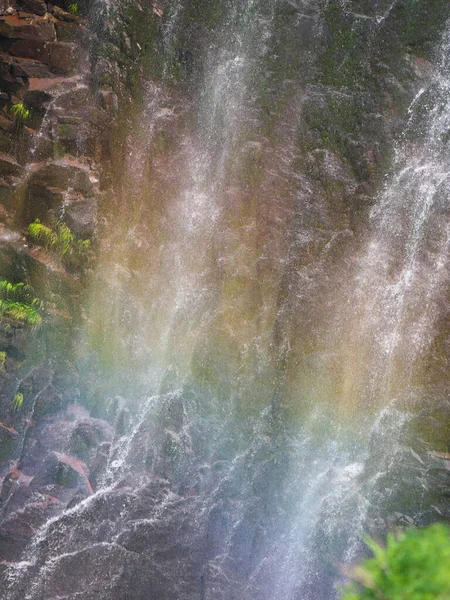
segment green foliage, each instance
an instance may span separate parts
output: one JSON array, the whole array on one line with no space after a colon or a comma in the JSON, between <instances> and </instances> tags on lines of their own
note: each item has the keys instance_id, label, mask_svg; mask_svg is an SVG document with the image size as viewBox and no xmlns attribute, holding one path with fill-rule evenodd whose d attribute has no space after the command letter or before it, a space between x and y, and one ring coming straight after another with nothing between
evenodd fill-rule
<instances>
[{"instance_id":1,"label":"green foliage","mask_svg":"<svg viewBox=\"0 0 450 600\"><path fill-rule=\"evenodd\" d=\"M42 318L40 311L42 308L42 302L34 296L34 291L32 287L24 283L20 283L14 284L6 280L0 280L0 317L4 317L14 321L30 325L36 326L40 325Z\"/></svg>"},{"instance_id":2,"label":"green foliage","mask_svg":"<svg viewBox=\"0 0 450 600\"><path fill-rule=\"evenodd\" d=\"M52 252L56 253L65 265L72 268L76 268L82 266L88 255L90 247L90 241L78 239L71 231L67 225L61 222L56 224L54 230L43 224L37 219L29 225L28 230L31 239L35 244L43 247Z\"/></svg>"},{"instance_id":3,"label":"green foliage","mask_svg":"<svg viewBox=\"0 0 450 600\"><path fill-rule=\"evenodd\" d=\"M371 540L366 541L375 556L353 571L352 576L353 582L344 588L342 600L448 600L450 596L450 529L444 525L436 524L427 529L421 530L411 529L397 536L392 533L388 535L386 547L382 547Z\"/></svg>"},{"instance_id":4,"label":"green foliage","mask_svg":"<svg viewBox=\"0 0 450 600\"><path fill-rule=\"evenodd\" d=\"M0 371L4 371L7 357L7 352L3 351L1 351L0 354Z\"/></svg>"},{"instance_id":5,"label":"green foliage","mask_svg":"<svg viewBox=\"0 0 450 600\"><path fill-rule=\"evenodd\" d=\"M13 104L10 109L10 111L13 115L16 120L19 121L26 121L30 118L31 114L31 111L25 107L25 106L22 102L18 102L20 103Z\"/></svg>"},{"instance_id":6,"label":"green foliage","mask_svg":"<svg viewBox=\"0 0 450 600\"><path fill-rule=\"evenodd\" d=\"M23 404L24 398L23 394L21 393L16 393L12 401L11 405L13 410L16 411L20 410Z\"/></svg>"},{"instance_id":7,"label":"green foliage","mask_svg":"<svg viewBox=\"0 0 450 600\"><path fill-rule=\"evenodd\" d=\"M74 15L78 15L79 13L79 6L77 2L72 2L68 4L67 8L68 12Z\"/></svg>"}]
</instances>

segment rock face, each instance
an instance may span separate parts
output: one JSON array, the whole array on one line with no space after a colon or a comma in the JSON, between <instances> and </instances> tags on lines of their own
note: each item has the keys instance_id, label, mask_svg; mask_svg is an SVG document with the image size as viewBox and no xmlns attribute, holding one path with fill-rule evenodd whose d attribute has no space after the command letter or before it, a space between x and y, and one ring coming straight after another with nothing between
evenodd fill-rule
<instances>
[{"instance_id":1,"label":"rock face","mask_svg":"<svg viewBox=\"0 0 450 600\"><path fill-rule=\"evenodd\" d=\"M110 389L126 389L140 359L148 367L135 348L133 318L143 330L149 298L140 307L128 290L146 287L145 255L156 247L166 252L165 221L172 219L191 233L197 213L177 214L181 180L195 179L185 166L186 142L194 121L197 83L212 66L205 60L226 3L188 0L168 28L164 3L116 3L120 33L100 10L93 11L91 23L64 10L68 3L37 0L0 1L0 277L16 282L26 278L44 304L48 328L37 331L21 323L0 322L0 394L0 589L8 589L6 600L80 600L245 600L278 597L272 581L280 564L266 564L263 553L286 555L293 536L287 525L296 500L283 498L281 480L293 476L288 455L289 437L279 436L273 421L240 453L241 422L210 451L211 431L220 431L229 416L218 410L218 424L197 397L160 396L161 411L130 420L126 409L111 410L107 420L93 417L80 403L92 404L94 413L110 404ZM284 375L315 359L317 313L323 309L326 283L342 276L342 266L352 262L395 143L408 118L407 108L431 77L430 51L448 14L448 3L362 2L278 1L260 23L277 22L261 58L252 58L251 76L257 80L253 109L237 140L219 214L226 224L224 236L209 243L216 287L208 302L230 301L216 318L226 335L211 342L203 337L192 358L199 382L213 381L211 388L220 399L228 395L228 380L216 375L229 361L232 380L238 357L254 350L238 343L240 324L248 321L244 301L273 316L275 326L257 341L275 351L274 374L258 366L257 377L235 392L236 402L260 400L259 379L272 379L282 389ZM80 305L86 272L69 268L51 248L31 244L26 227L36 219L46 226L63 221L80 240L95 239L101 221L110 226L104 200L112 185L127 205L117 219L133 223L132 235L112 234L103 251L116 257L115 241L127 259L106 273L104 291L91 300L100 325L88 314L94 345L118 367L108 370L93 360L82 377L77 371L79 360L90 361L79 335L87 309ZM370 506L368 526L376 534L391 526L425 523L448 517L449 459L444 450L449 431L439 431L439 450L404 448L394 482L390 473L377 482L379 498L389 497L383 518ZM311 566L313 582L303 598L332 597L334 578ZM254 241L259 253L254 274L248 261L238 262ZM383 440L377 439L370 450L374 466ZM328 524L319 522L316 547L326 546L321 537ZM109 311L108 296L120 296L119 309ZM218 255L229 246L239 250L223 261ZM365 471L357 483L362 489L374 474ZM224 140L207 140L220 155ZM134 122L132 145L123 132ZM173 47L171 26L182 32ZM212 267L200 271L202 287ZM186 417L194 404L200 417ZM263 77L259 67L271 58ZM321 564L336 564L326 554ZM135 115L143 94L145 107ZM153 209L158 219L145 221ZM150 111L152 127L144 128ZM430 410L430 425L438 419ZM232 60L229 69L242 67ZM333 464L324 473L331 478Z\"/></svg>"},{"instance_id":2,"label":"rock face","mask_svg":"<svg viewBox=\"0 0 450 600\"><path fill-rule=\"evenodd\" d=\"M87 52L89 35L87 20L83 17L67 12L67 3L58 2L48 3L41 0L19 0L0 3L0 277L14 283L23 281L34 286L36 301L50 302L45 324L58 330L56 336L68 349L71 343L61 341L71 339L70 329L75 325L78 299L83 290L80 279L87 264L86 258L81 259L75 244L85 242L85 249L97 233L102 170L99 165L107 171L114 107L105 105L103 94L113 94L112 90L104 90L92 82ZM43 343L33 330L22 323L5 323L1 322L0 329L0 350L6 353L7 359L0 375L2 382L0 415L10 426L21 417L11 409L15 379L21 371L22 360L32 355L31 363L41 365L47 350L59 361L62 355L58 349L36 350ZM28 226L37 219L54 230L56 223L66 223L74 240L70 259L48 241L33 239L28 235ZM46 393L47 406L57 410L62 395L48 389ZM15 452L11 441L2 445L0 460L4 461ZM87 7L81 2L81 10Z\"/></svg>"}]
</instances>

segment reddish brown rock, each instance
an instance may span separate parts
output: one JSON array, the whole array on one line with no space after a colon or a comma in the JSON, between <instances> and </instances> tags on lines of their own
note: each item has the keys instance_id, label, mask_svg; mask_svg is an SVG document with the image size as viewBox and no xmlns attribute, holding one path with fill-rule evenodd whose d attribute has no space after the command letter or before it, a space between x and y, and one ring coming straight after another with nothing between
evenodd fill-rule
<instances>
[{"instance_id":1,"label":"reddish brown rock","mask_svg":"<svg viewBox=\"0 0 450 600\"><path fill-rule=\"evenodd\" d=\"M65 159L57 161L53 161L38 167L31 176L29 182L30 187L52 188L58 188L61 190L66 190L70 188L75 192L83 194L89 194L93 188L90 178L90 173L89 169L85 164L72 160Z\"/></svg>"},{"instance_id":2,"label":"reddish brown rock","mask_svg":"<svg viewBox=\"0 0 450 600\"><path fill-rule=\"evenodd\" d=\"M12 16L0 17L0 35L6 38L13 39L30 40L44 42L54 41L56 38L56 33L54 25L52 22L42 19L37 18L32 20L21 19L14 15Z\"/></svg>"},{"instance_id":3,"label":"reddish brown rock","mask_svg":"<svg viewBox=\"0 0 450 600\"><path fill-rule=\"evenodd\" d=\"M0 422L0 432L5 435L9 437L16 437L19 435L17 431L13 428L7 426Z\"/></svg>"},{"instance_id":4,"label":"reddish brown rock","mask_svg":"<svg viewBox=\"0 0 450 600\"><path fill-rule=\"evenodd\" d=\"M23 58L11 58L10 61L12 73L16 76L30 78L46 78L53 77L48 65L38 60Z\"/></svg>"},{"instance_id":5,"label":"reddish brown rock","mask_svg":"<svg viewBox=\"0 0 450 600\"><path fill-rule=\"evenodd\" d=\"M49 44L50 60L50 66L55 73L60 73L69 74L74 72L79 63L80 55L79 46L76 44L64 42L53 42Z\"/></svg>"},{"instance_id":6,"label":"reddish brown rock","mask_svg":"<svg viewBox=\"0 0 450 600\"><path fill-rule=\"evenodd\" d=\"M45 0L16 0L16 9L42 16L46 14L47 10L47 6Z\"/></svg>"},{"instance_id":7,"label":"reddish brown rock","mask_svg":"<svg viewBox=\"0 0 450 600\"><path fill-rule=\"evenodd\" d=\"M0 178L8 180L12 177L20 177L23 171L23 167L12 157L2 153L0 153Z\"/></svg>"},{"instance_id":8,"label":"reddish brown rock","mask_svg":"<svg viewBox=\"0 0 450 600\"><path fill-rule=\"evenodd\" d=\"M73 23L79 23L82 19L78 16L71 13L65 11L61 8L58 6L53 6L52 13L58 20Z\"/></svg>"},{"instance_id":9,"label":"reddish brown rock","mask_svg":"<svg viewBox=\"0 0 450 600\"><path fill-rule=\"evenodd\" d=\"M45 64L49 64L49 54L47 42L45 41L34 40L32 44L31 44L26 40L21 39L13 42L9 49L9 53L13 56L27 58L37 60Z\"/></svg>"},{"instance_id":10,"label":"reddish brown rock","mask_svg":"<svg viewBox=\"0 0 450 600\"><path fill-rule=\"evenodd\" d=\"M86 29L85 27L73 22L57 21L55 24L57 39L60 42L79 42L82 37L86 34Z\"/></svg>"},{"instance_id":11,"label":"reddish brown rock","mask_svg":"<svg viewBox=\"0 0 450 600\"><path fill-rule=\"evenodd\" d=\"M56 452L51 452L47 457L41 469L30 484L32 488L40 489L46 486L56 484L63 487L70 488L76 488L88 494L92 494L93 492L88 476L89 472L86 464L81 460L69 455Z\"/></svg>"}]
</instances>

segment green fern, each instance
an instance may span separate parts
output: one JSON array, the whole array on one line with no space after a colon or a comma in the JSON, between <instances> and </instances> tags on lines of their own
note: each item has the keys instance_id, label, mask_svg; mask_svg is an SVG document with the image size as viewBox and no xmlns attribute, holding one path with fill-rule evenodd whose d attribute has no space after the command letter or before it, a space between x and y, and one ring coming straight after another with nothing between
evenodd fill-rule
<instances>
[{"instance_id":1,"label":"green fern","mask_svg":"<svg viewBox=\"0 0 450 600\"><path fill-rule=\"evenodd\" d=\"M13 301L24 303L32 304L35 300L34 295L34 291L32 287L24 283L20 283L14 284L6 280L0 280L0 300Z\"/></svg>"},{"instance_id":2,"label":"green fern","mask_svg":"<svg viewBox=\"0 0 450 600\"><path fill-rule=\"evenodd\" d=\"M40 313L43 308L43 303L40 299L35 297L33 288L25 283L19 283L15 284L5 280L0 280L0 316L17 322L34 326L40 325L42 321L42 317Z\"/></svg>"},{"instance_id":3,"label":"green fern","mask_svg":"<svg viewBox=\"0 0 450 600\"><path fill-rule=\"evenodd\" d=\"M450 596L450 529L444 524L435 524L428 528L420 530L410 529L399 534L389 533L385 547L380 546L370 539L366 541L375 556L352 570L351 577L354 581L343 588L342 600L448 600Z\"/></svg>"},{"instance_id":4,"label":"green fern","mask_svg":"<svg viewBox=\"0 0 450 600\"><path fill-rule=\"evenodd\" d=\"M58 224L57 235L58 240L57 242L58 250L61 256L72 253L74 251L75 237L68 227L65 223Z\"/></svg>"},{"instance_id":5,"label":"green fern","mask_svg":"<svg viewBox=\"0 0 450 600\"><path fill-rule=\"evenodd\" d=\"M10 109L11 114L13 115L16 120L21 121L26 121L30 118L31 114L31 110L27 109L23 102L19 102L12 105Z\"/></svg>"},{"instance_id":6,"label":"green fern","mask_svg":"<svg viewBox=\"0 0 450 600\"><path fill-rule=\"evenodd\" d=\"M74 268L82 265L88 254L90 247L90 240L83 240L77 239L68 226L64 223L57 223L54 229L44 225L37 219L28 226L28 232L31 239L35 244L43 247L49 251L56 253L62 261L67 266Z\"/></svg>"},{"instance_id":7,"label":"green fern","mask_svg":"<svg viewBox=\"0 0 450 600\"><path fill-rule=\"evenodd\" d=\"M23 394L21 393L16 393L12 401L11 405L13 410L16 411L20 410L23 404L24 398Z\"/></svg>"},{"instance_id":8,"label":"green fern","mask_svg":"<svg viewBox=\"0 0 450 600\"><path fill-rule=\"evenodd\" d=\"M49 250L54 250L58 243L58 238L57 234L48 227L40 223L39 219L36 219L34 223L31 223L28 227L28 231L30 236L35 243Z\"/></svg>"},{"instance_id":9,"label":"green fern","mask_svg":"<svg viewBox=\"0 0 450 600\"><path fill-rule=\"evenodd\" d=\"M39 312L35 307L23 303L0 300L0 317L2 316L17 322L36 326L41 324L42 320L42 317Z\"/></svg>"},{"instance_id":10,"label":"green fern","mask_svg":"<svg viewBox=\"0 0 450 600\"><path fill-rule=\"evenodd\" d=\"M69 3L67 8L68 12L74 15L78 15L79 13L79 7L78 3L74 2L70 2L72 3Z\"/></svg>"}]
</instances>

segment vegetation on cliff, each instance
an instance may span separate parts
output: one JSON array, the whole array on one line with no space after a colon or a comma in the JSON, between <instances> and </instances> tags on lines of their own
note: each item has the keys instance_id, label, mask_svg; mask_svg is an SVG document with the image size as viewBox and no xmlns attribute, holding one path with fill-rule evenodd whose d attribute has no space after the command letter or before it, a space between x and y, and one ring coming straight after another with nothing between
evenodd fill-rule
<instances>
[{"instance_id":1,"label":"vegetation on cliff","mask_svg":"<svg viewBox=\"0 0 450 600\"><path fill-rule=\"evenodd\" d=\"M38 218L28 226L28 232L31 240L34 244L39 245L51 252L57 254L63 264L67 267L73 269L79 269L84 265L88 257L88 253L90 248L90 240L86 239L80 239L74 235L68 226L62 222L57 222L53 228L51 228L41 223Z\"/></svg>"},{"instance_id":2,"label":"vegetation on cliff","mask_svg":"<svg viewBox=\"0 0 450 600\"><path fill-rule=\"evenodd\" d=\"M375 557L368 560L361 566L355 569L352 574L354 581L344 592L341 600L447 600L450 596L450 571L448 567L450 563L450 529L440 523L423 530L411 529L397 536L393 532L388 535L385 549L371 540L367 542Z\"/></svg>"},{"instance_id":3,"label":"vegetation on cliff","mask_svg":"<svg viewBox=\"0 0 450 600\"><path fill-rule=\"evenodd\" d=\"M42 304L39 298L35 297L34 291L32 287L24 283L12 283L3 279L0 283L0 316L11 320L29 325L37 326L41 324L42 320L41 312Z\"/></svg>"}]
</instances>

